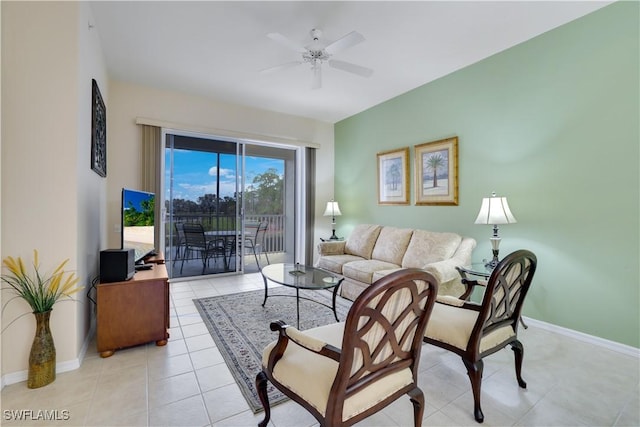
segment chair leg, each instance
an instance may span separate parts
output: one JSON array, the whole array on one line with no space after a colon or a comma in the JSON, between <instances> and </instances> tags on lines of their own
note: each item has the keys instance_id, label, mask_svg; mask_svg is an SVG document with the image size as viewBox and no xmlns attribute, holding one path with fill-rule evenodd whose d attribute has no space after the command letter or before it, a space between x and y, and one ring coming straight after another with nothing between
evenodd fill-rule
<instances>
[{"instance_id":1,"label":"chair leg","mask_svg":"<svg viewBox=\"0 0 640 427\"><path fill-rule=\"evenodd\" d=\"M463 358L463 361L467 370L471 383L474 400L474 417L477 422L482 423L484 419L480 404L482 375L483 371L483 363L482 359L475 362L473 362Z\"/></svg>"},{"instance_id":2,"label":"chair leg","mask_svg":"<svg viewBox=\"0 0 640 427\"><path fill-rule=\"evenodd\" d=\"M173 260L173 266L174 268L177 260L178 260L180 253L180 245L176 246L175 254Z\"/></svg>"},{"instance_id":3,"label":"chair leg","mask_svg":"<svg viewBox=\"0 0 640 427\"><path fill-rule=\"evenodd\" d=\"M416 387L407 393L409 396L414 409L414 427L422 427L422 420L424 413L424 395L421 389Z\"/></svg>"},{"instance_id":4,"label":"chair leg","mask_svg":"<svg viewBox=\"0 0 640 427\"><path fill-rule=\"evenodd\" d=\"M518 383L521 388L526 388L527 386L526 382L522 379L521 372L522 365L523 359L523 354L524 352L522 343L518 340L511 343L511 347L514 352L515 358L515 365L516 375Z\"/></svg>"},{"instance_id":5,"label":"chair leg","mask_svg":"<svg viewBox=\"0 0 640 427\"><path fill-rule=\"evenodd\" d=\"M183 271L184 262L188 252L186 251L186 247L185 250L183 253L181 264L180 273L181 275Z\"/></svg>"},{"instance_id":6,"label":"chair leg","mask_svg":"<svg viewBox=\"0 0 640 427\"><path fill-rule=\"evenodd\" d=\"M257 254L255 246L253 248L253 253L256 260L257 265L258 269L260 269L260 265Z\"/></svg>"},{"instance_id":7,"label":"chair leg","mask_svg":"<svg viewBox=\"0 0 640 427\"><path fill-rule=\"evenodd\" d=\"M267 391L267 383L268 379L263 371L257 374L255 382L259 398L263 406L265 415L264 419L258 424L258 427L266 427L269 422L270 418L270 406Z\"/></svg>"},{"instance_id":8,"label":"chair leg","mask_svg":"<svg viewBox=\"0 0 640 427\"><path fill-rule=\"evenodd\" d=\"M202 273L200 274L204 275L206 268L208 260L207 254L201 253L202 263L203 261L203 266Z\"/></svg>"}]
</instances>

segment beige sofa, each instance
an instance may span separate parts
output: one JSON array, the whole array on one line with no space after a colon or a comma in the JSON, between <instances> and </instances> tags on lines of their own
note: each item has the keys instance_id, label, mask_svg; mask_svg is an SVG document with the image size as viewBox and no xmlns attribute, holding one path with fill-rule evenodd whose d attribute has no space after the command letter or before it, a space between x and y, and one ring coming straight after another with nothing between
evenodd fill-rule
<instances>
[{"instance_id":1,"label":"beige sofa","mask_svg":"<svg viewBox=\"0 0 640 427\"><path fill-rule=\"evenodd\" d=\"M318 244L319 257L315 266L338 274L344 277L340 292L343 297L353 300L369 285L385 275L402 268L419 268L433 274L440 281L439 294L458 296L463 293L464 287L461 283L459 274L455 267L469 265L471 261L471 254L476 245L476 241L468 237L463 237L454 233L440 232L367 224L362 224L355 227L346 241L325 241Z\"/></svg>"}]
</instances>

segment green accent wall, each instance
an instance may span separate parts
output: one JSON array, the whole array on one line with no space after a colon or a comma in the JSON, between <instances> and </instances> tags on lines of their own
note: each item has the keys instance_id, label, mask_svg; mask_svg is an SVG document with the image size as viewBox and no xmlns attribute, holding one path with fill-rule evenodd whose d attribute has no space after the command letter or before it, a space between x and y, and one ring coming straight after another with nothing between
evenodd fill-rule
<instances>
[{"instance_id":1,"label":"green accent wall","mask_svg":"<svg viewBox=\"0 0 640 427\"><path fill-rule=\"evenodd\" d=\"M538 270L524 309L525 316L627 345L640 348L640 235L640 135L639 2L618 2L335 124L335 196L344 215L338 218L338 233L346 237L356 223L373 223L440 231L451 231L475 238L479 242L473 257L475 262L491 256L489 241L491 226L473 224L481 203L493 191L507 198L518 223L501 226L501 255L525 247L538 255ZM415 206L413 145L450 137L459 137L459 206ZM411 146L411 204L404 206L381 206L377 204L376 153Z\"/></svg>"}]
</instances>

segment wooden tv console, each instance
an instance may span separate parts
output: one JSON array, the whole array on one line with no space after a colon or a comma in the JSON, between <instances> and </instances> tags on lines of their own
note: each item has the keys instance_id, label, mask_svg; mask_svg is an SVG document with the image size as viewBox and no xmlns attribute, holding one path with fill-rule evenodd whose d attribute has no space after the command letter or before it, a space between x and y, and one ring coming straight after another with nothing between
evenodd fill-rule
<instances>
[{"instance_id":1,"label":"wooden tv console","mask_svg":"<svg viewBox=\"0 0 640 427\"><path fill-rule=\"evenodd\" d=\"M101 357L109 357L118 349L155 341L158 346L167 345L170 313L169 308L169 289L168 276L163 257L157 256L145 260L145 262L154 264L153 269L137 271L132 279L120 282L101 283L97 285L96 301L97 309L97 349Z\"/></svg>"}]
</instances>

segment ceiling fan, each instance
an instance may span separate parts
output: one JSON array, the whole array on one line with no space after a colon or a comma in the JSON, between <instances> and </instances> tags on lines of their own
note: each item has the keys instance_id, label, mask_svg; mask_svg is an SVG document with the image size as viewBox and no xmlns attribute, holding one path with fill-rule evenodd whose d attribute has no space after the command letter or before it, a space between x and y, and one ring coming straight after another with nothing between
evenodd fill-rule
<instances>
[{"instance_id":1,"label":"ceiling fan","mask_svg":"<svg viewBox=\"0 0 640 427\"><path fill-rule=\"evenodd\" d=\"M310 65L313 72L313 79L312 88L316 89L322 87L322 64L326 62L330 67L358 75L364 77L370 77L373 73L372 69L351 63L339 60L331 59L331 57L337 53L364 41L365 39L360 33L353 31L344 36L339 39L327 44L319 40L323 32L317 29L312 29L310 32L312 39L311 43L305 46L301 46L279 33L270 33L266 36L284 46L297 52L302 56L301 60L289 62L262 70L263 73L276 71L307 63Z\"/></svg>"}]
</instances>

